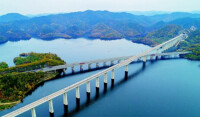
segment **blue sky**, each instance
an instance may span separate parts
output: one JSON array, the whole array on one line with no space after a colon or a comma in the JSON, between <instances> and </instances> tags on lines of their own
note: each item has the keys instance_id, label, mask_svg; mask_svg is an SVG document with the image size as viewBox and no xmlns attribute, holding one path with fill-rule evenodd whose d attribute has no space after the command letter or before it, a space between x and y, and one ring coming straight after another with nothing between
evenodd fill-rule
<instances>
[{"instance_id":1,"label":"blue sky","mask_svg":"<svg viewBox=\"0 0 200 117\"><path fill-rule=\"evenodd\" d=\"M94 10L99 10L120 11L153 11L151 10L158 11L189 11L200 10L200 5L199 7L200 1L198 0L0 0L0 14L4 14L8 13L15 12L23 14L35 14L52 13L69 12L80 11L89 10L87 9Z\"/></svg>"}]
</instances>

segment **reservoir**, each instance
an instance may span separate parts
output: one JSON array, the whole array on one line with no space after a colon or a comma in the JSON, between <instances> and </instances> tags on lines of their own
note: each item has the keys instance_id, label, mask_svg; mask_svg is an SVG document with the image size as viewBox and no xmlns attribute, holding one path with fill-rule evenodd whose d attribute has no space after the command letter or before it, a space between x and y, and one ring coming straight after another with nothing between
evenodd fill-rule
<instances>
[{"instance_id":1,"label":"reservoir","mask_svg":"<svg viewBox=\"0 0 200 117\"><path fill-rule=\"evenodd\" d=\"M68 93L69 110L69 116L82 117L161 117L200 117L200 72L199 61L192 61L184 59L172 59L170 60L163 60L152 62L148 62L144 68L141 63L136 63L129 65L129 76L128 80L124 80L124 67L115 70L115 83L114 88L111 88L111 73L108 74L108 89L105 94L103 90L103 75L100 79L100 95L97 99L95 96L95 81L91 81L91 103L86 105L86 86L82 85L80 88L81 109L77 112L76 109L75 89ZM67 39L58 39L50 41L46 41L32 38L31 40L14 42L9 42L0 45L0 61L6 61L10 66L14 66L13 62L13 58L24 52L30 52L55 53L68 63L79 62L107 58L115 57L136 55L150 48L149 46L134 43L125 39L108 41L96 39L97 40L89 40L84 38L65 40ZM26 105L41 98L57 91L81 80L101 71L103 69L79 74L71 75L48 81L34 90L31 94L24 98L23 102L9 109L0 112L0 116L10 112ZM55 117L60 117L65 116L62 95L52 100L53 101ZM49 117L48 103L44 103L36 108L37 117ZM27 111L18 117L27 117L31 116L31 112ZM71 70L69 68L66 72L70 74ZM74 68L78 71L80 68ZM86 65L83 69L87 69ZM95 68L95 65L91 66Z\"/></svg>"}]
</instances>

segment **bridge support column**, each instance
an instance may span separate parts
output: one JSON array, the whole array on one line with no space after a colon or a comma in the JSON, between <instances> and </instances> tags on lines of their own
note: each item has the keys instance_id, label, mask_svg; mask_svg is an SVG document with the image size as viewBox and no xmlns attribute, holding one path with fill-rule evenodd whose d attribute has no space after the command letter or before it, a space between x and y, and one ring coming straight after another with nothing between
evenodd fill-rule
<instances>
[{"instance_id":1,"label":"bridge support column","mask_svg":"<svg viewBox=\"0 0 200 117\"><path fill-rule=\"evenodd\" d=\"M91 64L88 64L88 70L91 70Z\"/></svg>"},{"instance_id":2,"label":"bridge support column","mask_svg":"<svg viewBox=\"0 0 200 117\"><path fill-rule=\"evenodd\" d=\"M98 70L99 66L99 63L96 63L96 67Z\"/></svg>"},{"instance_id":3,"label":"bridge support column","mask_svg":"<svg viewBox=\"0 0 200 117\"><path fill-rule=\"evenodd\" d=\"M99 96L99 77L97 77L96 80L96 98L100 97Z\"/></svg>"},{"instance_id":4,"label":"bridge support column","mask_svg":"<svg viewBox=\"0 0 200 117\"><path fill-rule=\"evenodd\" d=\"M114 61L111 61L111 66L114 65Z\"/></svg>"},{"instance_id":5,"label":"bridge support column","mask_svg":"<svg viewBox=\"0 0 200 117\"><path fill-rule=\"evenodd\" d=\"M114 69L112 69L111 74L111 86L113 89L114 85Z\"/></svg>"},{"instance_id":6,"label":"bridge support column","mask_svg":"<svg viewBox=\"0 0 200 117\"><path fill-rule=\"evenodd\" d=\"M125 68L125 80L129 79L128 78L128 65L126 65Z\"/></svg>"},{"instance_id":7,"label":"bridge support column","mask_svg":"<svg viewBox=\"0 0 200 117\"><path fill-rule=\"evenodd\" d=\"M75 72L74 67L75 66L71 67L72 71L73 74Z\"/></svg>"},{"instance_id":8,"label":"bridge support column","mask_svg":"<svg viewBox=\"0 0 200 117\"><path fill-rule=\"evenodd\" d=\"M36 113L35 108L32 108L31 111L32 117L36 117Z\"/></svg>"},{"instance_id":9,"label":"bridge support column","mask_svg":"<svg viewBox=\"0 0 200 117\"><path fill-rule=\"evenodd\" d=\"M147 57L143 57L143 69L146 65Z\"/></svg>"},{"instance_id":10,"label":"bridge support column","mask_svg":"<svg viewBox=\"0 0 200 117\"><path fill-rule=\"evenodd\" d=\"M154 60L154 56L150 56L150 60L153 61Z\"/></svg>"},{"instance_id":11,"label":"bridge support column","mask_svg":"<svg viewBox=\"0 0 200 117\"><path fill-rule=\"evenodd\" d=\"M106 93L107 89L107 73L105 73L104 76L104 93Z\"/></svg>"},{"instance_id":12,"label":"bridge support column","mask_svg":"<svg viewBox=\"0 0 200 117\"><path fill-rule=\"evenodd\" d=\"M63 69L63 75L66 75L66 69Z\"/></svg>"},{"instance_id":13,"label":"bridge support column","mask_svg":"<svg viewBox=\"0 0 200 117\"><path fill-rule=\"evenodd\" d=\"M147 57L143 57L143 63L146 63L147 59Z\"/></svg>"},{"instance_id":14,"label":"bridge support column","mask_svg":"<svg viewBox=\"0 0 200 117\"><path fill-rule=\"evenodd\" d=\"M87 102L89 105L90 99L90 82L89 80L86 84L87 97Z\"/></svg>"},{"instance_id":15,"label":"bridge support column","mask_svg":"<svg viewBox=\"0 0 200 117\"><path fill-rule=\"evenodd\" d=\"M116 61L119 63L120 63L121 60Z\"/></svg>"},{"instance_id":16,"label":"bridge support column","mask_svg":"<svg viewBox=\"0 0 200 117\"><path fill-rule=\"evenodd\" d=\"M105 67L107 66L105 61L103 64L104 68Z\"/></svg>"},{"instance_id":17,"label":"bridge support column","mask_svg":"<svg viewBox=\"0 0 200 117\"><path fill-rule=\"evenodd\" d=\"M49 99L49 107L50 117L54 117L54 113L53 104L52 98L50 101Z\"/></svg>"},{"instance_id":18,"label":"bridge support column","mask_svg":"<svg viewBox=\"0 0 200 117\"><path fill-rule=\"evenodd\" d=\"M157 48L156 52L157 55L158 53L159 50ZM158 60L158 56L156 55L156 60Z\"/></svg>"},{"instance_id":19,"label":"bridge support column","mask_svg":"<svg viewBox=\"0 0 200 117\"><path fill-rule=\"evenodd\" d=\"M83 72L83 65L80 65L80 72Z\"/></svg>"},{"instance_id":20,"label":"bridge support column","mask_svg":"<svg viewBox=\"0 0 200 117\"><path fill-rule=\"evenodd\" d=\"M138 58L138 62L142 61L141 60L141 58Z\"/></svg>"},{"instance_id":21,"label":"bridge support column","mask_svg":"<svg viewBox=\"0 0 200 117\"><path fill-rule=\"evenodd\" d=\"M67 93L64 93L63 96L64 109L66 113L67 112L68 114L68 106Z\"/></svg>"},{"instance_id":22,"label":"bridge support column","mask_svg":"<svg viewBox=\"0 0 200 117\"><path fill-rule=\"evenodd\" d=\"M79 87L76 87L76 107L78 111L80 108L80 92Z\"/></svg>"}]
</instances>

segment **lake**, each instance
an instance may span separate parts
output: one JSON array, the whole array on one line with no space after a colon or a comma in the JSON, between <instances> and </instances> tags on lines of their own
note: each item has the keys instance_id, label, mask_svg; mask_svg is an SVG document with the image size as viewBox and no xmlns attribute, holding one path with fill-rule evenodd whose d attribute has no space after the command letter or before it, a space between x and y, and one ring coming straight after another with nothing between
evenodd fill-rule
<instances>
[{"instance_id":1,"label":"lake","mask_svg":"<svg viewBox=\"0 0 200 117\"><path fill-rule=\"evenodd\" d=\"M129 65L129 76L128 80L124 80L124 67L115 70L115 84L114 88L111 88L110 73L108 75L108 89L107 93L103 93L103 75L100 79L100 95L98 99L95 98L95 81L91 81L91 104L86 105L86 88L85 84L80 87L81 99L81 110L77 112L75 110L76 106L75 101L75 90L73 90L68 93L69 109L69 115L77 117L108 117L115 116L134 117L132 116L141 117L199 117L200 115L200 68L199 66L200 62L196 61L191 61L184 59L173 59L171 60L166 60L151 62L147 62L146 67L142 67L142 63L137 63ZM83 61L114 57L127 56L138 54L150 48L151 47L141 44L137 44L124 39L108 41L98 40L90 40L82 38L66 40L67 39L60 39L49 41L45 41L33 38L27 41L10 42L0 45L0 61L5 61L11 66L13 66L13 58L24 52L48 52L55 53L68 63L79 62ZM46 82L35 90L25 98L23 102L11 108L0 112L0 116L24 106L30 103L81 80L101 71L99 70L90 72L66 76L64 77ZM53 100L55 116L60 117L64 116L64 109L62 95ZM35 108L38 117L44 117L49 116L48 103L45 103ZM30 117L32 112L28 111L19 116L22 117ZM72 72L69 69L67 73ZM83 69L87 69L86 65ZM77 71L80 68L76 68Z\"/></svg>"}]
</instances>

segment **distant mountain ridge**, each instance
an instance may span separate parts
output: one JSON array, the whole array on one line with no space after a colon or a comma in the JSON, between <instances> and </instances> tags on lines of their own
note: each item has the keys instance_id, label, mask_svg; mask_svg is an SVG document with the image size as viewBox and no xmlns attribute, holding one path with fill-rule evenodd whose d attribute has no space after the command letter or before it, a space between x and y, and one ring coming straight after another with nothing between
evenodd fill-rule
<instances>
[{"instance_id":1,"label":"distant mountain ridge","mask_svg":"<svg viewBox=\"0 0 200 117\"><path fill-rule=\"evenodd\" d=\"M10 22L14 21L25 20L30 19L26 16L22 15L18 13L11 13L4 15L0 16L0 22Z\"/></svg>"},{"instance_id":2,"label":"distant mountain ridge","mask_svg":"<svg viewBox=\"0 0 200 117\"><path fill-rule=\"evenodd\" d=\"M200 26L200 14L185 13L181 13L177 12L175 13L150 16L134 15L129 13L123 12L96 11L87 10L89 11L58 14L29 18L25 16L18 14L11 14L0 16L0 18L4 17L3 23L0 19L0 42L1 43L8 41L15 41L25 39L30 39L31 37L42 38L40 39L50 40L58 38L66 38L64 39L83 37L89 38L112 39L117 39L124 38L133 40L137 38L137 39L145 37L151 33L163 28L166 29L165 27L169 25L177 25L177 27L168 28L168 32L173 32L174 28L180 27L181 29L188 28L192 26L199 28ZM146 40L150 38L145 38ZM152 41L151 39L147 41Z\"/></svg>"}]
</instances>

